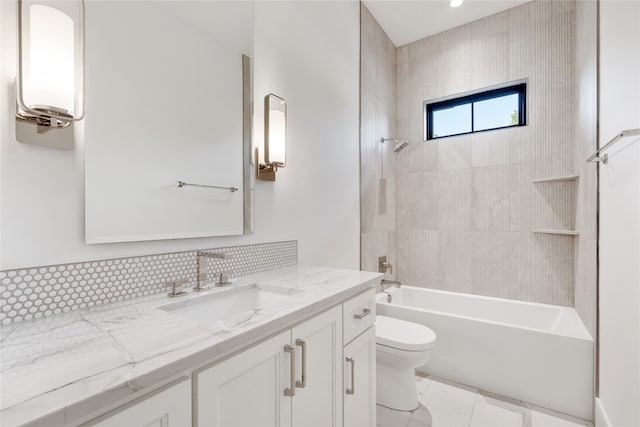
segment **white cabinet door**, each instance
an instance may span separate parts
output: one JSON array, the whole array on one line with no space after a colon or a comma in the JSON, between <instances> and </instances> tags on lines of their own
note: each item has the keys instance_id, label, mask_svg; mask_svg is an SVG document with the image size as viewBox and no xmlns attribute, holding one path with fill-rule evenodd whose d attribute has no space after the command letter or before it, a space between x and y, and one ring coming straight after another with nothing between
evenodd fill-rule
<instances>
[{"instance_id":1,"label":"white cabinet door","mask_svg":"<svg viewBox=\"0 0 640 427\"><path fill-rule=\"evenodd\" d=\"M201 427L290 427L292 397L285 396L284 391L289 387L291 362L290 353L285 352L285 346L290 345L290 329L276 336L256 345L241 353L194 374L196 394L194 400L196 419L194 425Z\"/></svg>"},{"instance_id":2,"label":"white cabinet door","mask_svg":"<svg viewBox=\"0 0 640 427\"><path fill-rule=\"evenodd\" d=\"M191 427L192 423L191 392L191 379L186 379L176 384L153 393L104 415L84 425L94 427Z\"/></svg>"},{"instance_id":3,"label":"white cabinet door","mask_svg":"<svg viewBox=\"0 0 640 427\"><path fill-rule=\"evenodd\" d=\"M344 427L376 427L376 370L375 327L371 327L344 348L344 357L343 361L344 371Z\"/></svg>"},{"instance_id":4,"label":"white cabinet door","mask_svg":"<svg viewBox=\"0 0 640 427\"><path fill-rule=\"evenodd\" d=\"M296 350L296 376L297 382L296 393L292 400L292 426L297 427L338 427L342 426L342 376L341 372L342 344L342 308L338 306L297 326L292 329L292 343Z\"/></svg>"}]
</instances>

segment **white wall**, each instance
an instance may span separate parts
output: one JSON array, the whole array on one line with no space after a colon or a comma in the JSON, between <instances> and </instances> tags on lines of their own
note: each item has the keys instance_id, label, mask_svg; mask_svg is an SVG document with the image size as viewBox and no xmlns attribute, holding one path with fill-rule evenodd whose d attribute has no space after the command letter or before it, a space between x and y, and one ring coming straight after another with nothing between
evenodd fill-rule
<instances>
[{"instance_id":1,"label":"white wall","mask_svg":"<svg viewBox=\"0 0 640 427\"><path fill-rule=\"evenodd\" d=\"M599 399L613 427L638 427L640 423L640 139L627 138L609 150L609 164L600 166L600 227L599 328L600 334ZM600 56L599 61L600 83L599 91L600 107L600 145L604 144L622 130L640 127L640 28L640 2L600 1ZM595 420L604 419L599 413Z\"/></svg>"},{"instance_id":2,"label":"white wall","mask_svg":"<svg viewBox=\"0 0 640 427\"><path fill-rule=\"evenodd\" d=\"M359 73L359 6L357 2L256 2L255 9L254 79L256 142L262 143L263 96L270 92L283 96L288 101L288 166L279 173L276 183L257 182L255 190L255 234L247 236L99 245L84 245L84 178L83 174L84 142L80 136L73 150L65 151L17 143L15 133L15 103L13 83L15 77L17 1L0 1L1 60L0 92L0 269L188 250L211 247L293 239L299 240L300 263L355 268L359 265L359 157L358 149Z\"/></svg>"}]
</instances>

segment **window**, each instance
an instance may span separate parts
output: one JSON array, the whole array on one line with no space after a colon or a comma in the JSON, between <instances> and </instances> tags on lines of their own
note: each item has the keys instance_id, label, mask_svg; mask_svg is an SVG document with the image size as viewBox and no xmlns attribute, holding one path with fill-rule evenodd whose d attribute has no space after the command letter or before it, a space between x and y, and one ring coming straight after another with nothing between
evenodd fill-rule
<instances>
[{"instance_id":1,"label":"window","mask_svg":"<svg viewBox=\"0 0 640 427\"><path fill-rule=\"evenodd\" d=\"M516 126L522 126L526 124L526 83L516 85L472 94L436 102L425 102L426 132L426 140Z\"/></svg>"}]
</instances>

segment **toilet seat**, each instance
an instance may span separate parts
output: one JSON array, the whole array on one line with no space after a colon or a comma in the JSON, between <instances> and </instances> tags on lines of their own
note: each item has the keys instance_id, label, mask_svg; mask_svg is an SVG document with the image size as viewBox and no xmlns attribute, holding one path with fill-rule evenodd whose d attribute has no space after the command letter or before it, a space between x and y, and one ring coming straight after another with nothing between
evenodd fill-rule
<instances>
[{"instance_id":1,"label":"toilet seat","mask_svg":"<svg viewBox=\"0 0 640 427\"><path fill-rule=\"evenodd\" d=\"M383 346L405 351L424 351L433 348L436 344L436 334L429 328L423 325L385 316L378 315L376 318L376 343Z\"/></svg>"}]
</instances>

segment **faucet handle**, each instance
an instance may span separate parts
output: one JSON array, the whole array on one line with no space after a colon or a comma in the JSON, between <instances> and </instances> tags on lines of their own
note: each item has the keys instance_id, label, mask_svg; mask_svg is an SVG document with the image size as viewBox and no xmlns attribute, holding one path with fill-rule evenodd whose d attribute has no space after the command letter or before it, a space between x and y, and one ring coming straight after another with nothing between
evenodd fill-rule
<instances>
[{"instance_id":1,"label":"faucet handle","mask_svg":"<svg viewBox=\"0 0 640 427\"><path fill-rule=\"evenodd\" d=\"M187 295L187 292L182 288L188 283L188 279L178 279L180 280L170 281L166 282L166 287L170 289L170 291L167 295L170 297L178 297Z\"/></svg>"},{"instance_id":2,"label":"faucet handle","mask_svg":"<svg viewBox=\"0 0 640 427\"><path fill-rule=\"evenodd\" d=\"M232 273L229 271L221 271L223 272L215 273L215 275L217 278L217 280L215 284L217 286L225 286L230 285L233 283L229 281L229 275Z\"/></svg>"},{"instance_id":3,"label":"faucet handle","mask_svg":"<svg viewBox=\"0 0 640 427\"><path fill-rule=\"evenodd\" d=\"M378 259L378 264L379 272L380 272L385 274L388 269L391 275L393 272L393 267L391 263L387 261L387 259L386 255L384 256L380 256Z\"/></svg>"}]
</instances>

